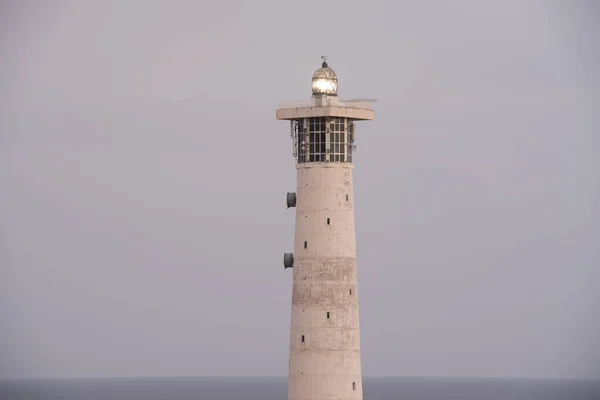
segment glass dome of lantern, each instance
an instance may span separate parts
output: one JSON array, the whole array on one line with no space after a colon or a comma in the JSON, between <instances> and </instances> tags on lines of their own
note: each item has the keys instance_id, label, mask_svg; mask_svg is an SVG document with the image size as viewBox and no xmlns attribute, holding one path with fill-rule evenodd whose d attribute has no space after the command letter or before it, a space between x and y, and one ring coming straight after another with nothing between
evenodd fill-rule
<instances>
[{"instance_id":1,"label":"glass dome of lantern","mask_svg":"<svg viewBox=\"0 0 600 400\"><path fill-rule=\"evenodd\" d=\"M317 69L314 73L312 79L312 91L313 95L324 95L337 96L338 82L337 77L335 73L331 67L329 67L324 56L323 58L324 60L321 68Z\"/></svg>"}]
</instances>

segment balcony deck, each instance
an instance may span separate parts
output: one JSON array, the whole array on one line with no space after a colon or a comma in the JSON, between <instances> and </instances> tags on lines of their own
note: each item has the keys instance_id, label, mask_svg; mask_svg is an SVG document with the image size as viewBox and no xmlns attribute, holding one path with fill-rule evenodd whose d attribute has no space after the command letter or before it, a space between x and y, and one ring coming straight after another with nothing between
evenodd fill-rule
<instances>
[{"instance_id":1,"label":"balcony deck","mask_svg":"<svg viewBox=\"0 0 600 400\"><path fill-rule=\"evenodd\" d=\"M276 112L276 118L280 120L291 120L314 117L344 117L356 120L374 120L374 111L370 102L359 100L355 101L349 100L344 101L329 97L318 101L314 99L302 101L291 101L281 102Z\"/></svg>"}]
</instances>

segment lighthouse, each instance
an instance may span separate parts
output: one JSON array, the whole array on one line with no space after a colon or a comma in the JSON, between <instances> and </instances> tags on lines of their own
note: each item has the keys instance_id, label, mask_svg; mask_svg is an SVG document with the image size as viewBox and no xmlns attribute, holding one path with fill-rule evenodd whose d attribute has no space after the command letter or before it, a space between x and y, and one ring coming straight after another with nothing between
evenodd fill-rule
<instances>
[{"instance_id":1,"label":"lighthouse","mask_svg":"<svg viewBox=\"0 0 600 400\"><path fill-rule=\"evenodd\" d=\"M284 253L284 270L292 269L293 276L288 391L288 400L362 399L362 382L356 256L353 178L353 156L355 149L356 121L374 120L374 112L369 101L359 100L339 100L338 95L338 78L324 56L322 64L312 75L312 97L306 101L282 102L276 112L276 119L290 121L297 175L297 192L286 193L287 208L295 208L295 232L293 253Z\"/></svg>"}]
</instances>

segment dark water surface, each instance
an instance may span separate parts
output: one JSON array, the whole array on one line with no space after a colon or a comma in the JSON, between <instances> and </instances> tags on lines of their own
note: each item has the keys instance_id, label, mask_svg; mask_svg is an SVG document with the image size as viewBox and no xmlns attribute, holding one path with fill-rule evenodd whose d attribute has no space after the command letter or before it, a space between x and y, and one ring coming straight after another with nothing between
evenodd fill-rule
<instances>
[{"instance_id":1,"label":"dark water surface","mask_svg":"<svg viewBox=\"0 0 600 400\"><path fill-rule=\"evenodd\" d=\"M141 379L20 380L0 380L0 400L98 400L102 399L119 400L189 400L193 399L208 400L287 400L287 378L149 378ZM363 378L364 400L530 400L600 400L600 381L570 380L530 380L482 379L395 378Z\"/></svg>"}]
</instances>

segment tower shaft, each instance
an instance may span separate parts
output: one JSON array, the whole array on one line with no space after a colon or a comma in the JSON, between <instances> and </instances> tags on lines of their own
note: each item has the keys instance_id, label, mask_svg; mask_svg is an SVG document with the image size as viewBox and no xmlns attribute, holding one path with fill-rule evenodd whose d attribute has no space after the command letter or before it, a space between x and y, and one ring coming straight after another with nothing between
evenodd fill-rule
<instances>
[{"instance_id":1,"label":"tower shaft","mask_svg":"<svg viewBox=\"0 0 600 400\"><path fill-rule=\"evenodd\" d=\"M352 163L316 163L312 164L297 164L297 200L296 209L295 254L293 281L288 400L323 399L362 399L362 389L358 308L353 193Z\"/></svg>"}]
</instances>

